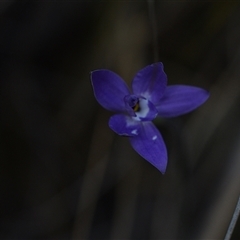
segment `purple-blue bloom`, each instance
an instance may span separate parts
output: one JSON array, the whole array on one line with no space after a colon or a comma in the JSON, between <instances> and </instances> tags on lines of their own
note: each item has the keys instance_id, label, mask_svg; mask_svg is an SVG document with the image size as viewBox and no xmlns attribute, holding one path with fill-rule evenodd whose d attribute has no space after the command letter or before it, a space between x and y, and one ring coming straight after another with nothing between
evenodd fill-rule
<instances>
[{"instance_id":1,"label":"purple-blue bloom","mask_svg":"<svg viewBox=\"0 0 240 240\"><path fill-rule=\"evenodd\" d=\"M132 147L145 159L163 173L165 173L167 162L167 150L161 134L152 122L157 116L164 117L175 117L190 112L205 102L209 98L209 93L205 90L197 87L182 85L177 85L167 86L167 77L163 69L163 64L160 62L145 67L138 72L133 79L132 84L132 92L128 87L121 77L109 70L102 69L91 72L91 78L94 94L100 105L107 109L116 113L109 120L109 127L115 132L120 135L129 137Z\"/></svg>"}]
</instances>

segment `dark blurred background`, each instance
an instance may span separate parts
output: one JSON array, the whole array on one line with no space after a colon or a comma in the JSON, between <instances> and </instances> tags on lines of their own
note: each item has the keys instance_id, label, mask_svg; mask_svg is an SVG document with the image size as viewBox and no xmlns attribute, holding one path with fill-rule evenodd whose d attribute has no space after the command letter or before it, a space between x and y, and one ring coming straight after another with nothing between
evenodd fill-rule
<instances>
[{"instance_id":1,"label":"dark blurred background","mask_svg":"<svg viewBox=\"0 0 240 240\"><path fill-rule=\"evenodd\" d=\"M240 1L234 1L109 1L56 1L44 0L23 1L9 0L0 2L0 199L0 239L223 239L232 216L240 191L240 41ZM164 137L169 152L169 162L165 176L134 152L127 139L115 135L108 127L108 119L112 114L100 106L94 98L88 72L101 68L111 69L123 77L129 85L137 70L156 61L163 61L169 84L187 84L201 87L210 91L211 96L205 104L193 112L177 118L156 120L155 123ZM240 239L240 222L238 222L232 239Z\"/></svg>"}]
</instances>

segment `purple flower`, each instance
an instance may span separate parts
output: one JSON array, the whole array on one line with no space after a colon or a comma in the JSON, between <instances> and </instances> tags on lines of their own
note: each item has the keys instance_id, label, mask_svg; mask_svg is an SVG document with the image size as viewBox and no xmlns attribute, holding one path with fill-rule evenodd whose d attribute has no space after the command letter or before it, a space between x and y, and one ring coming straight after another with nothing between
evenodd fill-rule
<instances>
[{"instance_id":1,"label":"purple flower","mask_svg":"<svg viewBox=\"0 0 240 240\"><path fill-rule=\"evenodd\" d=\"M175 117L190 112L205 102L209 98L209 93L201 88L182 85L167 86L167 77L163 69L163 64L160 62L145 67L136 74L132 82L132 92L128 87L121 77L112 71L103 69L91 72L91 78L94 94L99 104L109 110L117 113L109 119L109 127L115 132L120 135L129 137L131 145L140 155L163 173L165 172L167 164L167 149L160 133L152 122L157 116L166 117Z\"/></svg>"}]
</instances>

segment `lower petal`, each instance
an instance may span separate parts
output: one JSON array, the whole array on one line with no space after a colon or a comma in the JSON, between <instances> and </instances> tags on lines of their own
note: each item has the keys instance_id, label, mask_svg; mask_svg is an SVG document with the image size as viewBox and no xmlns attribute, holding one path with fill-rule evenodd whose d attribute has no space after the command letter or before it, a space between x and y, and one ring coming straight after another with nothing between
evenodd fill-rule
<instances>
[{"instance_id":1,"label":"lower petal","mask_svg":"<svg viewBox=\"0 0 240 240\"><path fill-rule=\"evenodd\" d=\"M159 116L164 117L175 117L189 112L195 109L201 105L207 100L209 96L209 92L203 89L197 87L181 85L172 85L174 86L169 86L167 87L163 96L160 101L160 104L156 106Z\"/></svg>"},{"instance_id":2,"label":"lower petal","mask_svg":"<svg viewBox=\"0 0 240 240\"><path fill-rule=\"evenodd\" d=\"M140 131L138 135L134 137L130 137L130 142L133 148L145 159L158 169L160 172L165 173L167 164L167 150L165 144L161 135L157 128L156 128L152 122L142 122Z\"/></svg>"},{"instance_id":3,"label":"lower petal","mask_svg":"<svg viewBox=\"0 0 240 240\"><path fill-rule=\"evenodd\" d=\"M141 123L132 119L130 116L128 116L121 114L115 114L117 115L113 115L109 120L109 126L113 131L122 136L136 136L140 133L139 132L141 126Z\"/></svg>"}]
</instances>

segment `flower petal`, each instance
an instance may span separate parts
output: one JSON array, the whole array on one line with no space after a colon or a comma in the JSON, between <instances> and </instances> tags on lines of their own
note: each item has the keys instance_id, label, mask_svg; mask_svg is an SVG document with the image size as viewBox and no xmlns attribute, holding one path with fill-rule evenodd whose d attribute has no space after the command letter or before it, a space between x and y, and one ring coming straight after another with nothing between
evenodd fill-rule
<instances>
[{"instance_id":1,"label":"flower petal","mask_svg":"<svg viewBox=\"0 0 240 240\"><path fill-rule=\"evenodd\" d=\"M164 174L166 169L167 163L167 152L165 144L162 137L160 133L157 129L152 122L144 122L143 121L141 130L138 135L134 137L130 137L130 142L132 146L140 155L154 166L160 171Z\"/></svg>"},{"instance_id":2,"label":"flower petal","mask_svg":"<svg viewBox=\"0 0 240 240\"><path fill-rule=\"evenodd\" d=\"M139 132L141 125L141 123L137 121L134 121L131 117L121 114L115 114L117 115L113 115L109 120L109 127L115 132L120 135L125 136L137 136Z\"/></svg>"},{"instance_id":3,"label":"flower petal","mask_svg":"<svg viewBox=\"0 0 240 240\"><path fill-rule=\"evenodd\" d=\"M157 109L160 117L175 117L189 112L193 110L201 105L207 100L209 96L209 92L203 89L197 87L181 85L172 85L174 86L169 86L167 87L163 97L162 98L159 105L156 106Z\"/></svg>"},{"instance_id":4,"label":"flower petal","mask_svg":"<svg viewBox=\"0 0 240 240\"><path fill-rule=\"evenodd\" d=\"M103 69L104 70L96 70L92 72L91 73L91 80L94 92L95 97L99 103L100 104L105 108L111 111L120 112L118 111L123 112L125 109L124 96L129 94L130 93L128 87L124 81L123 82L122 78L115 73L111 71Z\"/></svg>"},{"instance_id":5,"label":"flower petal","mask_svg":"<svg viewBox=\"0 0 240 240\"><path fill-rule=\"evenodd\" d=\"M163 64L161 62L150 65L149 65L138 72L135 76L132 82L132 85L133 93L137 95L140 95L148 99L154 104L160 103L159 102L160 98L162 97L164 92L167 85L167 77L163 69Z\"/></svg>"}]
</instances>

